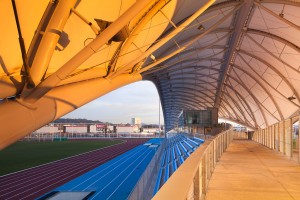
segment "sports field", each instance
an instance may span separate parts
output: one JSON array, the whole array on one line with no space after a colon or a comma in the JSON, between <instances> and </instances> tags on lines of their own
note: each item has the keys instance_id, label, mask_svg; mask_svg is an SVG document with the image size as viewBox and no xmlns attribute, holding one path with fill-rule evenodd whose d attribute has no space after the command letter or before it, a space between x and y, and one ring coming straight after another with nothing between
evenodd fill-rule
<instances>
[{"instance_id":1,"label":"sports field","mask_svg":"<svg viewBox=\"0 0 300 200\"><path fill-rule=\"evenodd\" d=\"M74 155L93 150L120 143L123 142L120 140L94 140L90 141L60 141L48 142L26 141L18 142L0 152L0 176L6 174L46 163Z\"/></svg>"}]
</instances>

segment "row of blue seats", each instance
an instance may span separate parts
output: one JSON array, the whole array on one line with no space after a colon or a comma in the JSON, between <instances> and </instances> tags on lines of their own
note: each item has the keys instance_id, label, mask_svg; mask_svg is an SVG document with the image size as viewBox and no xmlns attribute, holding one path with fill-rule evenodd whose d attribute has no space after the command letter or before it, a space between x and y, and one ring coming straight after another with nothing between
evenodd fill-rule
<instances>
[{"instance_id":1,"label":"row of blue seats","mask_svg":"<svg viewBox=\"0 0 300 200\"><path fill-rule=\"evenodd\" d=\"M182 134L177 134L177 135L167 138L166 144L167 143L162 156L160 164L160 168L157 179L153 194L156 194L157 192L162 186L169 178L178 168L191 154L193 152L205 141L197 137L189 138Z\"/></svg>"}]
</instances>

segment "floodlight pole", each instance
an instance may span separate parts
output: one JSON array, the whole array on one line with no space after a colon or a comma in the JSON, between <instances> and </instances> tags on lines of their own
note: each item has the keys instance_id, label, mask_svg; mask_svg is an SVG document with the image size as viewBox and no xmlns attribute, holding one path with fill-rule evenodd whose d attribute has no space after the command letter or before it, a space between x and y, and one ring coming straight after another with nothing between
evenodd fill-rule
<instances>
[{"instance_id":1,"label":"floodlight pole","mask_svg":"<svg viewBox=\"0 0 300 200\"><path fill-rule=\"evenodd\" d=\"M159 102L158 106L159 110L159 128L158 126L159 130L159 134L158 132L160 138L161 134L161 130L160 117L160 96L159 98Z\"/></svg>"}]
</instances>

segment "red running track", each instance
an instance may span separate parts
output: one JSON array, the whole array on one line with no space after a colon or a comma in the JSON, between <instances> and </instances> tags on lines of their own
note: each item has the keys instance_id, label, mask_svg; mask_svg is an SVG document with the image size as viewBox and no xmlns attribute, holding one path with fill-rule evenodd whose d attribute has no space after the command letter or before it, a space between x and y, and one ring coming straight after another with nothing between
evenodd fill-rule
<instances>
[{"instance_id":1,"label":"red running track","mask_svg":"<svg viewBox=\"0 0 300 200\"><path fill-rule=\"evenodd\" d=\"M50 163L26 170L0 177L0 200L31 199L37 198L63 184L83 174L108 161L149 140L150 139L139 138L135 139L126 139L127 142L82 154L54 162Z\"/></svg>"}]
</instances>

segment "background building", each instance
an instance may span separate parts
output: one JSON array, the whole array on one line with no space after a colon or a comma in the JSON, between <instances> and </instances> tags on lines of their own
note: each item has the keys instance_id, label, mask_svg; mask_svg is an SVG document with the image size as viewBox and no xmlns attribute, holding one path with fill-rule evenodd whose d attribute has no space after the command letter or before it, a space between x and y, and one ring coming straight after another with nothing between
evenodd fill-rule
<instances>
[{"instance_id":1,"label":"background building","mask_svg":"<svg viewBox=\"0 0 300 200\"><path fill-rule=\"evenodd\" d=\"M138 125L139 129L141 126L141 119L136 117L131 119L131 124L134 125Z\"/></svg>"}]
</instances>

